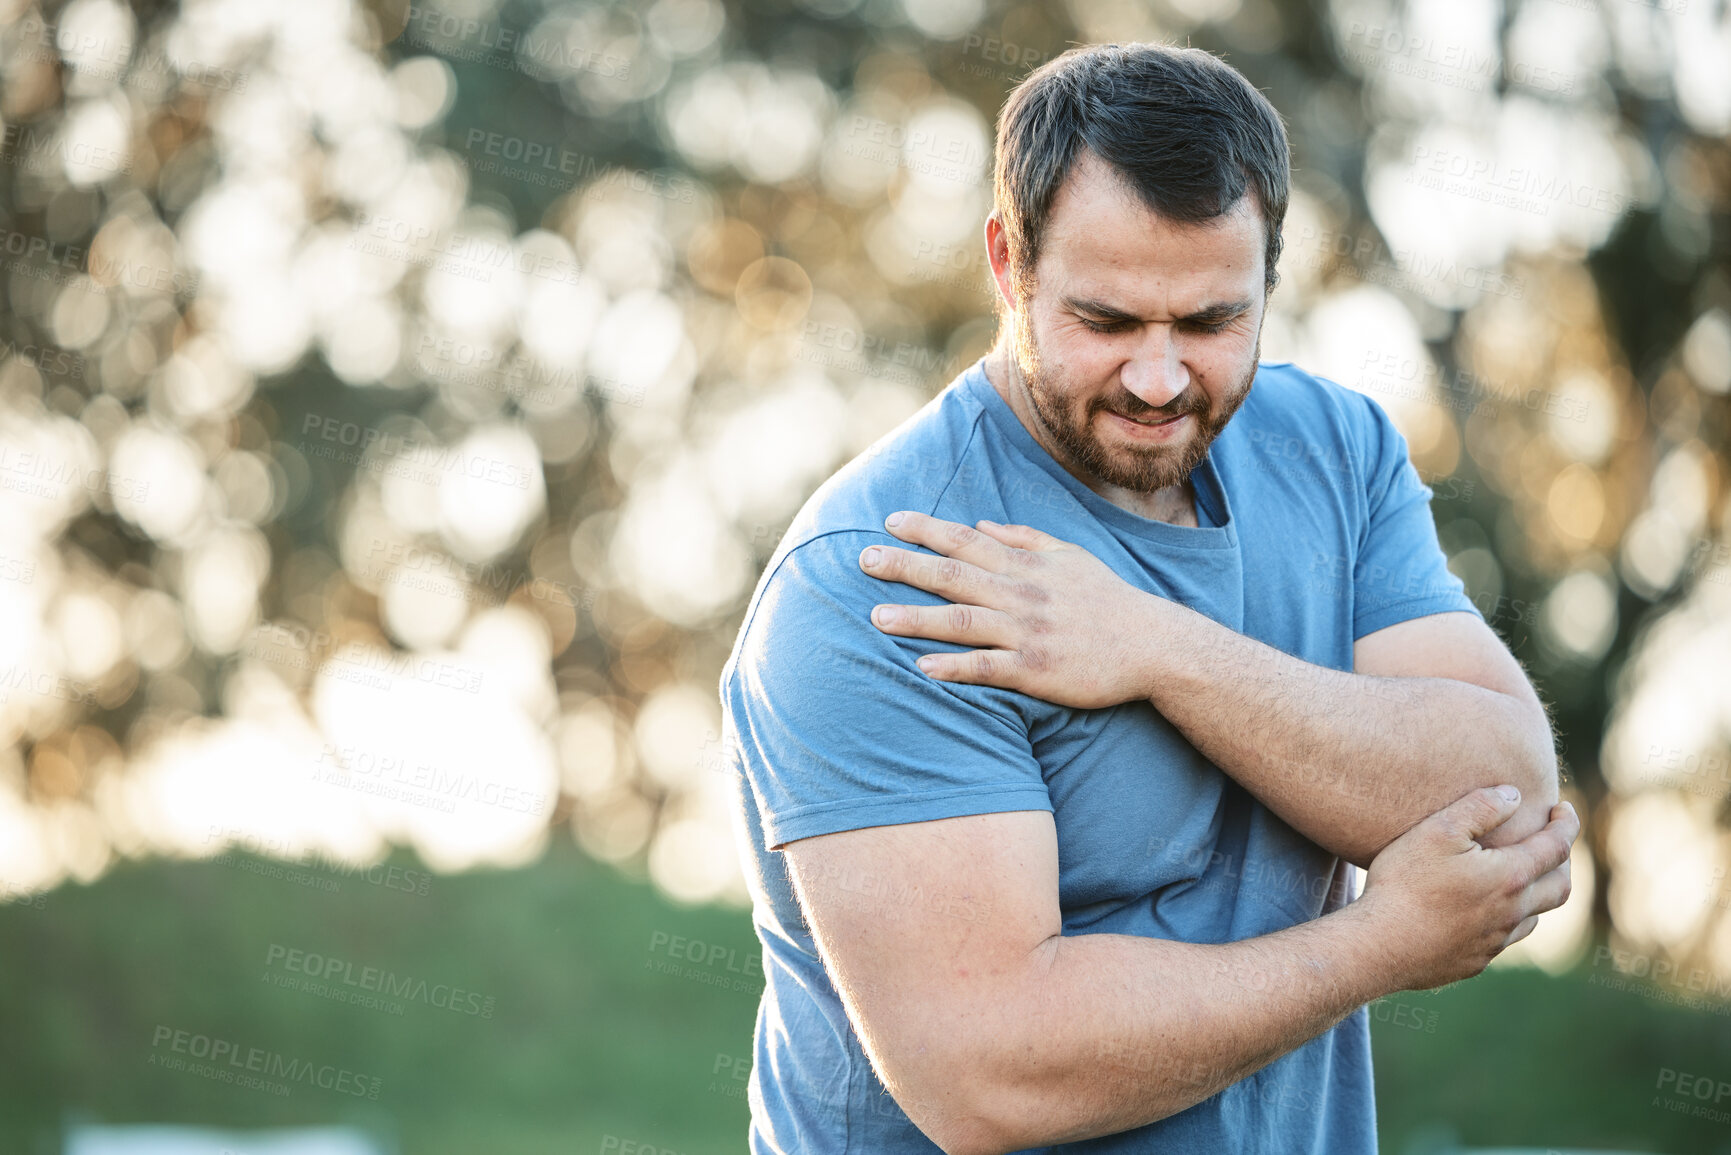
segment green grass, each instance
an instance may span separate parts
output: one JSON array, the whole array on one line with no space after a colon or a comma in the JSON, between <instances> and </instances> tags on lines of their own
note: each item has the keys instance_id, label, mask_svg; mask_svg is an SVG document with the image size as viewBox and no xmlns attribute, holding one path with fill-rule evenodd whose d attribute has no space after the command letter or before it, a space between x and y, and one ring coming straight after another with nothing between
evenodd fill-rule
<instances>
[{"instance_id":1,"label":"green grass","mask_svg":"<svg viewBox=\"0 0 1731 1155\"><path fill-rule=\"evenodd\" d=\"M35 905L0 905L0 1151L57 1155L64 1121L194 1123L237 1128L347 1122L373 1130L409 1155L597 1153L609 1134L685 1155L743 1151L748 1113L732 1060L748 1059L760 980L749 917L742 912L682 908L563 843L529 869L432 878L425 895L335 873L305 870L335 892L256 872L287 868L268 862L126 864L90 887L63 886ZM1731 1153L1731 1126L1655 1106L1661 1069L1731 1081L1731 1016L1679 1009L1643 993L1590 983L1589 966L1561 980L1526 971L1498 971L1434 994L1403 994L1372 1007L1379 1120L1386 1155L1421 1155L1450 1145L1621 1148L1669 1153ZM376 1102L298 1082L286 1098L153 1065L159 1028L186 1031L380 1079ZM409 981L400 1016L273 985L288 949L338 958L355 980L369 966ZM493 1002L490 1018L429 1005L442 984ZM667 948L674 935L712 945L715 964L672 959ZM395 865L421 871L406 854Z\"/></svg>"},{"instance_id":2,"label":"green grass","mask_svg":"<svg viewBox=\"0 0 1731 1155\"><path fill-rule=\"evenodd\" d=\"M226 865L157 862L124 866L91 887L63 886L36 909L16 904L0 908L0 1151L55 1151L63 1112L102 1122L188 1122L237 1127L352 1122L398 1137L405 1154L452 1155L598 1151L607 1134L636 1139L687 1155L740 1151L749 1113L729 1069L714 1075L718 1055L749 1057L759 978L739 992L648 969L674 935L727 946L738 960L756 953L749 919L738 912L677 908L648 887L589 861L567 844L529 870L432 878L425 896L315 870L307 873L340 884L335 894ZM285 1098L151 1065L152 1054L173 1056L170 1042L153 1047L162 1026L380 1079L376 1102L297 1082ZM401 1016L272 985L264 976L285 974L281 954L293 948L345 961L358 985L363 967L380 967L410 982ZM490 1018L430 1006L445 984L495 1001ZM719 960L714 967L679 964L699 973L734 979Z\"/></svg>"},{"instance_id":3,"label":"green grass","mask_svg":"<svg viewBox=\"0 0 1731 1155\"><path fill-rule=\"evenodd\" d=\"M1425 1152L1446 1136L1469 1146L1581 1147L1696 1155L1731 1154L1731 1124L1669 1111L1653 1102L1683 1098L1657 1085L1664 1069L1731 1083L1731 1014L1681 1009L1656 997L1652 987L1613 989L1604 982L1621 978L1607 961L1594 970L1591 953L1572 974L1556 979L1528 969L1499 969L1432 994L1401 994L1373 1007L1373 1040L1382 1146L1387 1155ZM1416 1029L1410 1012L1395 1026L1393 1007L1401 1002L1436 1017ZM1720 1106L1731 1112L1731 1095Z\"/></svg>"}]
</instances>

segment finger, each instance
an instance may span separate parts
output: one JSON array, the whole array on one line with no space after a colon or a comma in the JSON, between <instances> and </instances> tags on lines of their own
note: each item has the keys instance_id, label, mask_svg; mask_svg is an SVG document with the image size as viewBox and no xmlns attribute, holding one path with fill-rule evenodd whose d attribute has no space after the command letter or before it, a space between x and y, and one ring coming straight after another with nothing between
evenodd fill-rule
<instances>
[{"instance_id":1,"label":"finger","mask_svg":"<svg viewBox=\"0 0 1731 1155\"><path fill-rule=\"evenodd\" d=\"M1567 900L1572 892L1570 863L1565 861L1562 865L1543 875L1527 888L1525 907L1529 913L1535 915L1560 908Z\"/></svg>"},{"instance_id":2,"label":"finger","mask_svg":"<svg viewBox=\"0 0 1731 1155\"><path fill-rule=\"evenodd\" d=\"M979 530L962 523L941 519L913 511L898 511L885 519L886 529L901 540L926 547L940 554L960 560L992 572L1008 572L1013 563L1008 557L1012 548Z\"/></svg>"},{"instance_id":3,"label":"finger","mask_svg":"<svg viewBox=\"0 0 1731 1155\"><path fill-rule=\"evenodd\" d=\"M1520 797L1518 789L1512 786L1477 788L1420 823L1442 833L1456 850L1463 851L1472 847L1476 840L1501 824L1517 810Z\"/></svg>"},{"instance_id":4,"label":"finger","mask_svg":"<svg viewBox=\"0 0 1731 1155\"><path fill-rule=\"evenodd\" d=\"M1530 935L1538 923L1538 916L1534 914L1521 921L1504 941L1500 949L1505 949Z\"/></svg>"},{"instance_id":5,"label":"finger","mask_svg":"<svg viewBox=\"0 0 1731 1155\"><path fill-rule=\"evenodd\" d=\"M1025 550L1042 552L1061 548L1072 544L1034 527L1020 524L1004 524L982 519L975 523L977 527L997 540L1009 546Z\"/></svg>"},{"instance_id":6,"label":"finger","mask_svg":"<svg viewBox=\"0 0 1731 1155\"><path fill-rule=\"evenodd\" d=\"M882 631L893 635L918 637L978 647L1005 647L1013 641L1013 620L1002 611L959 603L937 606L895 605L887 604L874 607L871 620Z\"/></svg>"},{"instance_id":7,"label":"finger","mask_svg":"<svg viewBox=\"0 0 1731 1155\"><path fill-rule=\"evenodd\" d=\"M1534 881L1568 862L1571 848L1580 830L1579 818L1571 804L1565 801L1553 806L1550 820L1545 827L1519 842L1494 852L1518 859L1522 878Z\"/></svg>"},{"instance_id":8,"label":"finger","mask_svg":"<svg viewBox=\"0 0 1731 1155\"><path fill-rule=\"evenodd\" d=\"M867 546L860 555L860 567L873 576L914 586L953 601L996 606L1005 600L1001 591L994 589L993 584L1001 581L997 576L962 560L885 546Z\"/></svg>"},{"instance_id":9,"label":"finger","mask_svg":"<svg viewBox=\"0 0 1731 1155\"><path fill-rule=\"evenodd\" d=\"M1018 671L1015 651L997 650L974 650L963 653L928 654L918 660L917 665L929 675L939 680L967 684L988 685L1011 689L1017 688Z\"/></svg>"}]
</instances>

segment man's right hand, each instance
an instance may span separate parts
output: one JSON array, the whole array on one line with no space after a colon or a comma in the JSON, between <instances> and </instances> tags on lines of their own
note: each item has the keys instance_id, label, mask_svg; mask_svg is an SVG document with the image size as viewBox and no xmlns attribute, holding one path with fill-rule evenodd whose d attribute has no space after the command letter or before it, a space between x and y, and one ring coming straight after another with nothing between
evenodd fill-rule
<instances>
[{"instance_id":1,"label":"man's right hand","mask_svg":"<svg viewBox=\"0 0 1731 1155\"><path fill-rule=\"evenodd\" d=\"M1431 989L1479 974L1499 952L1531 933L1539 914L1562 906L1570 894L1569 853L1581 825L1568 801L1552 807L1547 826L1519 842L1489 850L1476 841L1515 814L1520 796L1510 787L1477 789L1425 819L1385 847L1370 864L1365 890L1355 906L1378 927L1375 938L1389 968L1387 978L1395 989Z\"/></svg>"}]
</instances>

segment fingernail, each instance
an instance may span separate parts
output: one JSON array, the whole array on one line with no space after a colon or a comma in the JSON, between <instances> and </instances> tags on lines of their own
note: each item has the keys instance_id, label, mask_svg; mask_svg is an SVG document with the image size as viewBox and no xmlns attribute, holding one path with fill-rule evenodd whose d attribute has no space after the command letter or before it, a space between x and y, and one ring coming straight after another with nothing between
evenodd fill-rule
<instances>
[{"instance_id":1,"label":"fingernail","mask_svg":"<svg viewBox=\"0 0 1731 1155\"><path fill-rule=\"evenodd\" d=\"M866 550L862 556L862 560L863 564L869 567L877 565L881 558L880 550L876 547L871 547Z\"/></svg>"},{"instance_id":2,"label":"fingernail","mask_svg":"<svg viewBox=\"0 0 1731 1155\"><path fill-rule=\"evenodd\" d=\"M900 524L904 518L904 514L898 511L891 514L886 518L886 526L890 527L894 527Z\"/></svg>"},{"instance_id":3,"label":"fingernail","mask_svg":"<svg viewBox=\"0 0 1731 1155\"><path fill-rule=\"evenodd\" d=\"M1506 800L1510 802L1519 802L1521 795L1518 789L1510 785L1503 785L1496 788L1498 793Z\"/></svg>"},{"instance_id":4,"label":"fingernail","mask_svg":"<svg viewBox=\"0 0 1731 1155\"><path fill-rule=\"evenodd\" d=\"M922 671L929 672L935 666L935 659L928 655L918 659L916 663Z\"/></svg>"},{"instance_id":5,"label":"fingernail","mask_svg":"<svg viewBox=\"0 0 1731 1155\"><path fill-rule=\"evenodd\" d=\"M878 625L893 625L897 618L897 612L891 607L884 606L874 609L874 619Z\"/></svg>"},{"instance_id":6,"label":"fingernail","mask_svg":"<svg viewBox=\"0 0 1731 1155\"><path fill-rule=\"evenodd\" d=\"M989 519L980 519L977 524L996 527L1000 524Z\"/></svg>"}]
</instances>

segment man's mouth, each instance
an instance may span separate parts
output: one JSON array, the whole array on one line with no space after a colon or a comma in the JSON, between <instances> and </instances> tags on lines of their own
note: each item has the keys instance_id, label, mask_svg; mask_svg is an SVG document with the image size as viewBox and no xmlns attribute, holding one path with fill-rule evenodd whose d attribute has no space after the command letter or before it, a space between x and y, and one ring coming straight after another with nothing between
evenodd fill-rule
<instances>
[{"instance_id":1,"label":"man's mouth","mask_svg":"<svg viewBox=\"0 0 1731 1155\"><path fill-rule=\"evenodd\" d=\"M1183 413L1172 416L1163 417L1152 414L1142 418L1129 417L1129 416L1112 411L1113 415L1146 427L1161 427L1172 424L1188 415Z\"/></svg>"}]
</instances>

